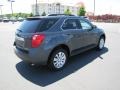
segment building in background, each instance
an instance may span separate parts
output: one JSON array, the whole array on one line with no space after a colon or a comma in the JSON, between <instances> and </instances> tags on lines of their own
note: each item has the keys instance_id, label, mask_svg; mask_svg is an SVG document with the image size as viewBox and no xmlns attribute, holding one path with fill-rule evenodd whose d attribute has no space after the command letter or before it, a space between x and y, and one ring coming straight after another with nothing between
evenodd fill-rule
<instances>
[{"instance_id":1,"label":"building in background","mask_svg":"<svg viewBox=\"0 0 120 90\"><path fill-rule=\"evenodd\" d=\"M76 5L72 6L65 5L58 3L39 3L38 1L37 8L38 11L37 11L39 15L42 15L45 11L46 15L53 14L64 14L64 13L68 8L70 10L71 14L77 15L79 9L81 5L85 5L82 3L77 3ZM32 11L33 15L36 15L36 6L34 3L32 6Z\"/></svg>"}]
</instances>

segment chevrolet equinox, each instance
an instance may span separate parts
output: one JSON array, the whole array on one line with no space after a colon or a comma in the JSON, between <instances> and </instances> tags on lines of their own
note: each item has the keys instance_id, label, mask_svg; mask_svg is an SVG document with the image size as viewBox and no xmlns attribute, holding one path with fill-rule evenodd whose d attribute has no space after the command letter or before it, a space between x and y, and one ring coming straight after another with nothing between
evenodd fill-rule
<instances>
[{"instance_id":1,"label":"chevrolet equinox","mask_svg":"<svg viewBox=\"0 0 120 90\"><path fill-rule=\"evenodd\" d=\"M32 64L37 65L35 64L43 65L47 65L50 69L54 70L58 70L62 69L65 65L68 59L68 57L81 53L90 49L95 48L99 50L101 50L104 48L105 40L105 35L104 31L91 23L90 20L86 19L83 17L78 16L60 15L52 15L50 16L38 17L34 17L28 18L22 22L22 24L18 28L15 34L14 50L16 55L20 58L25 62L29 63L27 64Z\"/></svg>"}]
</instances>

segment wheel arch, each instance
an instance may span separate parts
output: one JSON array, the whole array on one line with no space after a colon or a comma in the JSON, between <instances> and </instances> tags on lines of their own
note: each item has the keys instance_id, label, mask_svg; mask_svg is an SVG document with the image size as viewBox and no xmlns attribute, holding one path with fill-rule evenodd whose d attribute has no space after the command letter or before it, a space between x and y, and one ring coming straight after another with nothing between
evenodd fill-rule
<instances>
[{"instance_id":1,"label":"wheel arch","mask_svg":"<svg viewBox=\"0 0 120 90\"><path fill-rule=\"evenodd\" d=\"M64 44L59 44L61 45L58 45L52 49L52 50L49 55L48 59L48 63L49 61L51 56L54 51L61 48L67 51L69 57L70 55L70 50L68 46Z\"/></svg>"},{"instance_id":2,"label":"wheel arch","mask_svg":"<svg viewBox=\"0 0 120 90\"><path fill-rule=\"evenodd\" d=\"M105 33L104 35L103 33L100 37L100 38L103 37L104 37L105 41L106 39Z\"/></svg>"},{"instance_id":3,"label":"wheel arch","mask_svg":"<svg viewBox=\"0 0 120 90\"><path fill-rule=\"evenodd\" d=\"M101 34L99 40L102 36L106 42L106 38L105 34Z\"/></svg>"}]
</instances>

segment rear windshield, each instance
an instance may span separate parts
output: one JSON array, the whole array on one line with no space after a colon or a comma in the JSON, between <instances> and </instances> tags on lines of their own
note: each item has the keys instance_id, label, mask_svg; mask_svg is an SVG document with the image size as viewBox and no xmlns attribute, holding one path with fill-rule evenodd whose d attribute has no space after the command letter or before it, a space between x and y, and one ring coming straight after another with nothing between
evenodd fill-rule
<instances>
[{"instance_id":1,"label":"rear windshield","mask_svg":"<svg viewBox=\"0 0 120 90\"><path fill-rule=\"evenodd\" d=\"M38 20L34 19L36 20L24 20L20 27L19 26L18 30L24 33L30 33L41 32L47 30L53 26L57 21L59 19L36 19Z\"/></svg>"},{"instance_id":2,"label":"rear windshield","mask_svg":"<svg viewBox=\"0 0 120 90\"><path fill-rule=\"evenodd\" d=\"M34 33L37 28L38 28L39 24L41 21L42 20L24 20L18 29L19 30L24 33Z\"/></svg>"}]
</instances>

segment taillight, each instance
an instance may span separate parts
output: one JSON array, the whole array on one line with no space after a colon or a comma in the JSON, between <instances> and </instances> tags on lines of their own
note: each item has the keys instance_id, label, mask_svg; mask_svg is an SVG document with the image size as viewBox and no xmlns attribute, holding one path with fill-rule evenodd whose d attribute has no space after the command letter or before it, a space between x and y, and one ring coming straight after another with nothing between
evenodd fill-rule
<instances>
[{"instance_id":1,"label":"taillight","mask_svg":"<svg viewBox=\"0 0 120 90\"><path fill-rule=\"evenodd\" d=\"M45 35L44 34L40 34L38 35L34 35L32 38L32 47L35 48L36 48L41 45L41 44L45 38Z\"/></svg>"}]
</instances>

